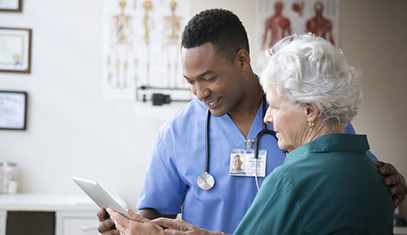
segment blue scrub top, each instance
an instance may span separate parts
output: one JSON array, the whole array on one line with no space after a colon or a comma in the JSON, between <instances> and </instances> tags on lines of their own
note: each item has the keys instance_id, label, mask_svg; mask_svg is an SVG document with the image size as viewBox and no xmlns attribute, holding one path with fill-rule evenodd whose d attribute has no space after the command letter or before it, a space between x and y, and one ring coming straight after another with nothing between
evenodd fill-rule
<instances>
[{"instance_id":1,"label":"blue scrub top","mask_svg":"<svg viewBox=\"0 0 407 235\"><path fill-rule=\"evenodd\" d=\"M262 129L263 118L261 104L247 138L245 138L228 115L220 117L211 116L210 125L210 161L209 172L215 179L215 186L206 192L197 186L197 178L205 171L205 132L207 107L197 99L194 99L164 124L160 129L157 136L150 164L145 177L145 181L139 198L138 209L147 208L152 208L162 214L174 214L181 213L182 207L182 219L196 226L213 231L220 231L232 234L250 206L258 191L253 177L229 176L230 156L232 149L246 149L245 142L250 138L254 139ZM276 139L270 135L264 135L260 142L260 149L267 149L266 175L270 174L275 168L283 163L285 158L285 153L278 147ZM265 178L259 178L260 185ZM354 133L352 126L347 129ZM268 125L268 129L272 129L272 125Z\"/></svg>"}]
</instances>

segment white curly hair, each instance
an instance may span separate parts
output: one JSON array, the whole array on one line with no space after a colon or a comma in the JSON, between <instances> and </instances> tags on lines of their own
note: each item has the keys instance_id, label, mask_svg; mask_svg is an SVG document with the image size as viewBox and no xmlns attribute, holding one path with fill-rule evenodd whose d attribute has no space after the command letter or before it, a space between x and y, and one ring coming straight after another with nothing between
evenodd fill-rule
<instances>
[{"instance_id":1,"label":"white curly hair","mask_svg":"<svg viewBox=\"0 0 407 235\"><path fill-rule=\"evenodd\" d=\"M272 86L276 89L277 95L281 96L298 107L303 104L310 103L316 104L320 111L319 116L325 125L331 128L339 123L345 126L356 116L362 100L362 94L361 71L349 65L342 51L334 47L330 42L311 34L296 35L295 34L278 41L268 52L270 56L262 72L260 81L265 92Z\"/></svg>"}]
</instances>

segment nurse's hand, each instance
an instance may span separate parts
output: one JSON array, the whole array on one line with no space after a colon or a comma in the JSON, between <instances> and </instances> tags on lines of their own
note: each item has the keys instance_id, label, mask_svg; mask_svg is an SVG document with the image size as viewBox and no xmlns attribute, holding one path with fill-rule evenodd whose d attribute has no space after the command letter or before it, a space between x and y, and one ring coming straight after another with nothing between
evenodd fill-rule
<instances>
[{"instance_id":1,"label":"nurse's hand","mask_svg":"<svg viewBox=\"0 0 407 235\"><path fill-rule=\"evenodd\" d=\"M104 235L120 235L119 231L117 229L116 231L115 225L113 221L110 217L109 215L104 208L101 208L97 214L100 223L98 229L99 232Z\"/></svg>"},{"instance_id":2,"label":"nurse's hand","mask_svg":"<svg viewBox=\"0 0 407 235\"><path fill-rule=\"evenodd\" d=\"M150 220L143 217L135 213L129 209L126 210L127 218L119 213L110 208L107 209L107 210L117 229L120 233L120 235L134 235L138 234L149 235L164 235L165 231L158 225L154 223Z\"/></svg>"},{"instance_id":3,"label":"nurse's hand","mask_svg":"<svg viewBox=\"0 0 407 235\"><path fill-rule=\"evenodd\" d=\"M384 181L386 185L390 187L389 192L390 190L390 193L393 197L393 203L395 208L401 204L404 200L406 196L407 192L407 189L404 177L399 173L393 165L379 161L377 162L372 162L378 167L380 174L381 174L386 177Z\"/></svg>"},{"instance_id":4,"label":"nurse's hand","mask_svg":"<svg viewBox=\"0 0 407 235\"><path fill-rule=\"evenodd\" d=\"M225 233L219 232L213 232L203 229L197 227L182 220L178 219L157 218L159 219L157 219L153 220L153 222L163 227L166 227L165 234L168 235L186 235L184 234L193 235L222 235Z\"/></svg>"}]
</instances>

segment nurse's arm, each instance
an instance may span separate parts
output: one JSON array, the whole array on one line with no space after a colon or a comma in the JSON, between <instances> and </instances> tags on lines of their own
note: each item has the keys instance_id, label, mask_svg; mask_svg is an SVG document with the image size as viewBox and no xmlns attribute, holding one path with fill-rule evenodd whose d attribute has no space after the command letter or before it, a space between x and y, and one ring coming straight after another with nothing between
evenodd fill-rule
<instances>
[{"instance_id":1,"label":"nurse's arm","mask_svg":"<svg viewBox=\"0 0 407 235\"><path fill-rule=\"evenodd\" d=\"M161 217L175 219L177 215L176 214L172 215L167 215L158 213L157 211L151 208L145 208L138 210L137 213L145 218L150 219L150 220L155 219Z\"/></svg>"}]
</instances>

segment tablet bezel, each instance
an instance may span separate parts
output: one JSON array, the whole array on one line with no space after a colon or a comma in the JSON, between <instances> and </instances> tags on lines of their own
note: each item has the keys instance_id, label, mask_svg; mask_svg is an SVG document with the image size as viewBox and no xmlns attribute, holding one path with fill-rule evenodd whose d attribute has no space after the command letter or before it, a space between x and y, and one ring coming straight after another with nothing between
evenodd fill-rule
<instances>
[{"instance_id":1,"label":"tablet bezel","mask_svg":"<svg viewBox=\"0 0 407 235\"><path fill-rule=\"evenodd\" d=\"M99 185L96 181L74 177L73 176L73 180L94 202L101 208L105 208L105 209L109 207L127 217L126 215L126 211Z\"/></svg>"}]
</instances>

